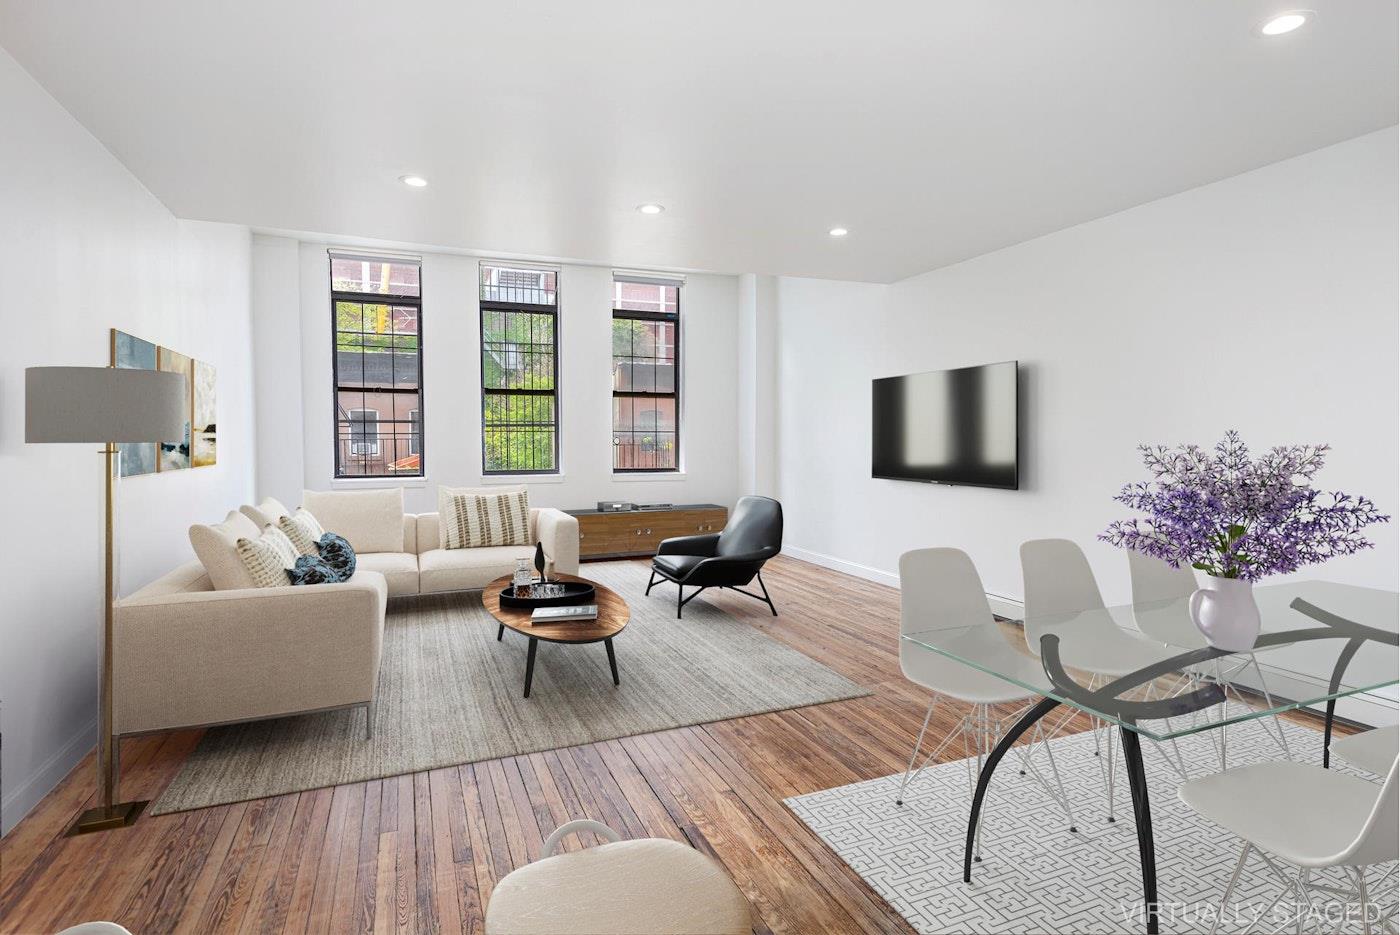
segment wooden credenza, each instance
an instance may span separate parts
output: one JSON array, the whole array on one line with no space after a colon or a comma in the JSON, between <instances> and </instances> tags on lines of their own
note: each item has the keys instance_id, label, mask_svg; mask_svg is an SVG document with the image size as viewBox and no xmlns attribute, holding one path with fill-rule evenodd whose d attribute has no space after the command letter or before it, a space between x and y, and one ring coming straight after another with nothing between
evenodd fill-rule
<instances>
[{"instance_id":1,"label":"wooden credenza","mask_svg":"<svg viewBox=\"0 0 1400 935\"><path fill-rule=\"evenodd\" d=\"M595 509L569 510L565 511L579 520L580 556L584 560L649 555L654 555L660 541L667 538L720 532L727 521L727 508L713 504L683 504L664 510L642 510L623 512L600 512Z\"/></svg>"}]
</instances>

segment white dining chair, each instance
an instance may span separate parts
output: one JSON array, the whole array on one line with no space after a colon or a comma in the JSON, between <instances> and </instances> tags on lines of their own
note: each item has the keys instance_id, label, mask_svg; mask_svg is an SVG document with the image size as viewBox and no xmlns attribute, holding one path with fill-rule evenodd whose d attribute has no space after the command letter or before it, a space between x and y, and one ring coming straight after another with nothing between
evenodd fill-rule
<instances>
[{"instance_id":1,"label":"white dining chair","mask_svg":"<svg viewBox=\"0 0 1400 935\"><path fill-rule=\"evenodd\" d=\"M901 806L910 783L955 739L962 738L969 766L975 756L976 772L969 771L969 800L985 759L1000 738L1008 721L1013 723L1040 693L1021 686L1051 687L1040 665L1013 646L1000 631L976 568L965 552L951 548L933 548L910 551L900 557L901 635L941 631L930 639L946 650L1013 678L1019 685L901 638L899 656L904 677L933 693L895 801ZM1015 748L1021 757L1022 773L1029 773L1065 812L1072 832L1077 830L1072 810L1043 730L1037 725L1029 743ZM940 694L972 706L971 712L961 716L957 725L920 763L918 757ZM1037 743L1049 765L1049 777L1036 768L1033 757ZM1020 710L999 718L993 705L1020 704ZM980 824L973 854L980 861Z\"/></svg>"},{"instance_id":2,"label":"white dining chair","mask_svg":"<svg viewBox=\"0 0 1400 935\"><path fill-rule=\"evenodd\" d=\"M1180 784L1179 799L1199 814L1240 837L1244 843L1211 929L1213 934L1226 911L1232 893L1251 853L1257 851L1265 864L1285 885L1284 895L1296 894L1300 914L1310 907L1314 890L1358 901L1365 933L1372 932L1371 898L1365 874L1366 868L1400 858L1396 829L1400 816L1400 758L1392 758L1381 785L1348 774L1288 760L1241 766ZM1349 892L1311 881L1314 871L1341 867L1356 884ZM1280 860L1298 869L1292 877L1278 866Z\"/></svg>"},{"instance_id":3,"label":"white dining chair","mask_svg":"<svg viewBox=\"0 0 1400 935\"><path fill-rule=\"evenodd\" d=\"M1027 540L1020 546L1025 614L1024 634L1029 650L1039 658L1042 637L1052 633L1060 637L1060 656L1066 667L1091 672L1091 689L1178 653L1121 629L1107 610L1089 563L1077 543L1064 539ZM1095 756L1102 754L1101 734L1107 733L1107 760L1103 773L1108 803L1108 821L1115 822L1114 803L1116 762L1114 729L1104 731L1104 721L1094 718ZM1184 777L1184 766L1177 751L1177 763L1167 762ZM1055 733L1068 718L1056 725Z\"/></svg>"},{"instance_id":4,"label":"white dining chair","mask_svg":"<svg viewBox=\"0 0 1400 935\"><path fill-rule=\"evenodd\" d=\"M1400 726L1390 726L1366 731L1333 740L1330 746L1331 755L1375 775L1384 775L1389 765L1400 753Z\"/></svg>"},{"instance_id":5,"label":"white dining chair","mask_svg":"<svg viewBox=\"0 0 1400 935\"><path fill-rule=\"evenodd\" d=\"M1134 620L1140 630L1153 639L1180 650L1203 648L1209 645L1190 617L1186 602L1198 587L1197 579L1190 568L1172 566L1163 560L1128 549L1127 554L1132 594ZM1256 680L1255 689L1262 692L1268 706L1274 706L1267 679L1253 652L1230 658L1230 668L1223 667L1219 660L1188 667L1179 688L1196 688L1202 678L1216 682L1225 693L1220 716L1225 719L1230 701L1244 708L1252 707L1231 685L1231 680L1248 668L1253 668ZM1208 732L1217 751L1221 770L1228 766L1228 727L1222 726ZM1261 722L1261 726L1287 758L1292 758L1283 724L1276 715L1272 718L1273 730Z\"/></svg>"}]
</instances>

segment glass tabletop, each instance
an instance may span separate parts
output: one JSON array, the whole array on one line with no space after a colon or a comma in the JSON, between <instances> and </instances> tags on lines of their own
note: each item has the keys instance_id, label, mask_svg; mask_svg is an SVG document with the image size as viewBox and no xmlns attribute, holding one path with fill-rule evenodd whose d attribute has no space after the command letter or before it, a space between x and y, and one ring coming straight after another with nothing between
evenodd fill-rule
<instances>
[{"instance_id":1,"label":"glass tabletop","mask_svg":"<svg viewBox=\"0 0 1400 935\"><path fill-rule=\"evenodd\" d=\"M902 633L905 662L920 667L935 688L940 677L956 681L977 695L1007 700L1047 696L1157 741L1365 693L1368 702L1395 708L1400 677L1400 650L1396 649L1400 599L1396 592L1318 581L1256 586L1254 591L1263 625L1252 652L1233 653L1212 649L1190 619L1186 597L1033 616L1017 622L930 620L930 629Z\"/></svg>"}]
</instances>

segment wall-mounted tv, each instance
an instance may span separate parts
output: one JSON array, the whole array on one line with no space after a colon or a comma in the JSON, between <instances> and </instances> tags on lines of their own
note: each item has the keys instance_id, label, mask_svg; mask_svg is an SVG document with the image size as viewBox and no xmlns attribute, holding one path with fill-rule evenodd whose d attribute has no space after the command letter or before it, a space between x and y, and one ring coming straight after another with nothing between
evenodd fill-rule
<instances>
[{"instance_id":1,"label":"wall-mounted tv","mask_svg":"<svg viewBox=\"0 0 1400 935\"><path fill-rule=\"evenodd\" d=\"M873 424L872 477L933 483L1015 489L1019 488L1018 442L1018 362L1008 361L977 366L876 379L872 381Z\"/></svg>"}]
</instances>

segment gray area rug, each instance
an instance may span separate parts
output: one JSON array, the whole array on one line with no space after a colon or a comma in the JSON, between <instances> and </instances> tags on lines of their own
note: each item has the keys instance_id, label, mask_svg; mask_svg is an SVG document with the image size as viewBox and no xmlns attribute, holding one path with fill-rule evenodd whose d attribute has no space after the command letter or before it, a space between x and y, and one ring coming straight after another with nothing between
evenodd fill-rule
<instances>
[{"instance_id":1,"label":"gray area rug","mask_svg":"<svg viewBox=\"0 0 1400 935\"><path fill-rule=\"evenodd\" d=\"M508 630L502 643L496 641L497 624L482 607L479 591L391 602L384 640L374 737L366 741L361 708L210 729L151 811L160 814L402 774L868 695L864 688L698 598L686 606L684 620L676 620L673 586L660 585L644 598L647 569L636 562L587 564L582 573L618 591L631 606L631 622L614 640L622 685L613 687L603 645L540 644L530 700L522 697L527 640Z\"/></svg>"},{"instance_id":2,"label":"gray area rug","mask_svg":"<svg viewBox=\"0 0 1400 935\"><path fill-rule=\"evenodd\" d=\"M974 864L972 885L962 882L962 866L969 801L966 760L930 767L911 784L902 807L894 805L900 774L786 799L787 806L920 933L1118 933L1143 931L1141 881L1133 811L1121 763L1115 790L1117 822L1106 823L1106 797L1092 735L1084 732L1050 741L1080 832L1070 835L1064 815L1031 776L1020 776L1012 756L1003 761L990 786L982 838L982 862ZM1217 908L1240 852L1240 840L1182 804L1175 793L1179 779L1152 742L1142 742L1149 791L1159 885L1160 929L1163 933L1206 933L1217 920ZM1272 904L1284 887L1256 855L1247 864L1228 909L1219 919L1221 932L1293 930L1300 914L1308 931L1363 931L1356 904L1344 925L1341 902L1303 907L1289 901ZM1228 727L1229 766L1283 758L1283 753L1257 721ZM1221 769L1211 730L1179 739L1178 746L1190 777L1208 775ZM1291 756L1300 762L1320 764L1320 731L1286 725ZM1375 865L1368 874L1371 890L1389 907L1396 888L1396 863ZM1314 879L1345 887L1340 871L1327 870ZM1363 775L1336 760L1333 768ZM1044 753L1037 753L1038 768L1045 770Z\"/></svg>"}]
</instances>

